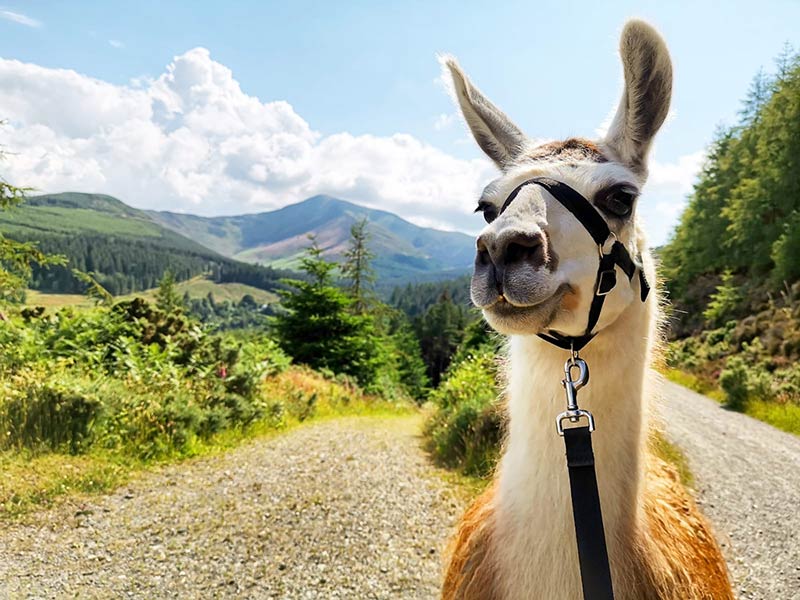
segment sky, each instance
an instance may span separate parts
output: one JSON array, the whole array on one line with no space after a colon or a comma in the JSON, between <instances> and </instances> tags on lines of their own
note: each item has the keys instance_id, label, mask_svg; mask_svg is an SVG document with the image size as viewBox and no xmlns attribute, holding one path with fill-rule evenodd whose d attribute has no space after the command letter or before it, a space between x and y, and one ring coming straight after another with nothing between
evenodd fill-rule
<instances>
[{"instance_id":1,"label":"sky","mask_svg":"<svg viewBox=\"0 0 800 600\"><path fill-rule=\"evenodd\" d=\"M786 43L800 48L800 1L737 2L571 2L567 1L455 2L201 2L57 2L0 0L0 120L0 143L6 154L0 173L5 180L43 192L80 191L111 194L136 207L209 215L225 215L271 210L321 192L394 212L417 224L474 233L483 221L472 213L481 188L497 174L469 136L448 95L436 56L443 52L455 54L476 85L532 138L594 137L617 104L622 87L622 72L617 53L619 31L627 18L640 16L655 25L667 40L676 70L671 116L657 138L651 157L650 177L639 207L652 245L665 242L678 219L717 125L732 124L754 74L762 67L768 71Z\"/></svg>"}]
</instances>

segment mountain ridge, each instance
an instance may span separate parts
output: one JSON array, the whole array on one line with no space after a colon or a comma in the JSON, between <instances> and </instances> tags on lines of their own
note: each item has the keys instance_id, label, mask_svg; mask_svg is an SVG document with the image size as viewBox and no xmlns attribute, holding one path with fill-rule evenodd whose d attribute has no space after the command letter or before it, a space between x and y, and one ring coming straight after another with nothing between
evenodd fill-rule
<instances>
[{"instance_id":1,"label":"mountain ridge","mask_svg":"<svg viewBox=\"0 0 800 600\"><path fill-rule=\"evenodd\" d=\"M371 249L375 254L374 266L381 284L390 284L446 278L459 275L470 270L474 254L474 243L471 237L459 232L450 232L418 226L389 211L374 209L327 195L317 195L272 211L241 215L208 217L163 211L146 211L156 222L228 257L252 263L267 264L282 268L296 268L305 249L309 244L308 235L313 234L328 259L340 259L347 247L351 225L366 217Z\"/></svg>"}]
</instances>

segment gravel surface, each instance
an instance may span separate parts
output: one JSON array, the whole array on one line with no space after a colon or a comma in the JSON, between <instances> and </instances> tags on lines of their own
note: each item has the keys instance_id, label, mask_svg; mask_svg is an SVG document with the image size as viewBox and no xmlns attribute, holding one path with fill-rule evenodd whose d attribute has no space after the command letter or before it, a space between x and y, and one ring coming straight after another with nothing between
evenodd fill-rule
<instances>
[{"instance_id":1,"label":"gravel surface","mask_svg":"<svg viewBox=\"0 0 800 600\"><path fill-rule=\"evenodd\" d=\"M462 501L428 463L417 438L418 418L348 418L306 426L274 438L257 441L223 455L174 466L146 475L112 495L94 498L84 505L69 504L34 515L29 524L5 525L0 537L0 598L227 598L435 598L439 590L443 545L463 507Z\"/></svg>"},{"instance_id":2,"label":"gravel surface","mask_svg":"<svg viewBox=\"0 0 800 600\"><path fill-rule=\"evenodd\" d=\"M93 498L85 504L68 503L30 517L27 524L4 525L0 536L0 598L327 598L435 598L438 594L443 545L463 507L462 499L433 469L420 449L416 418L349 418L310 425L271 439L255 441L227 454L173 466L144 476L112 495ZM716 402L667 382L662 410L669 436L685 450L692 468L700 506L715 524L740 600L800 600L800 439L740 414L723 410Z\"/></svg>"},{"instance_id":3,"label":"gravel surface","mask_svg":"<svg viewBox=\"0 0 800 600\"><path fill-rule=\"evenodd\" d=\"M662 412L669 437L685 451L694 474L699 503L707 516L712 520L728 561L735 589L741 600L800 600L800 439L747 416L723 409L718 403L672 383L666 383Z\"/></svg>"}]
</instances>

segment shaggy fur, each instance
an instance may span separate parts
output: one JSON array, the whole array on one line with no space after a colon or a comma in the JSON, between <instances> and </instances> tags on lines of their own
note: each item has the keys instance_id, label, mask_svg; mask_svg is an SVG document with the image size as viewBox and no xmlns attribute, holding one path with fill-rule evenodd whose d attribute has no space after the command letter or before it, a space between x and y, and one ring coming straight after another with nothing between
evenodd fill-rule
<instances>
[{"instance_id":1,"label":"shaggy fur","mask_svg":"<svg viewBox=\"0 0 800 600\"><path fill-rule=\"evenodd\" d=\"M505 212L485 227L480 237L486 244L521 234L541 234L542 253L559 257L556 264L514 263L518 276L501 275L504 302L498 300L497 281L502 250L492 256L492 277L473 277L471 296L493 328L509 336L506 392L508 417L508 436L493 484L465 513L455 539L443 591L446 600L583 600L563 442L555 432L554 416L565 408L564 391L560 383L567 354L531 334L550 329L574 336L583 333L596 281L598 247L577 220L540 188L530 185ZM646 444L651 427L650 401L657 398L659 386L650 368L659 343L659 299L656 289L643 304L637 277L631 283L618 273L618 284L606 298L594 339L581 353L591 369L591 383L579 393L580 406L593 412L598 428L593 435L597 475L613 581L617 600L729 600L733 598L723 558L707 524L669 466L649 455ZM532 143L470 83L454 59L445 59L464 118L479 144L504 172L485 189L480 202L497 210L514 187L534 176L550 176L569 185L590 199L613 184L639 190L646 180L647 153L653 137L668 113L672 78L671 62L664 42L652 26L633 20L623 30L620 49L625 75L625 92L607 136L596 143L574 138L564 142ZM656 284L655 268L633 206L629 217L606 219L615 236L633 256L641 255L647 281Z\"/></svg>"},{"instance_id":2,"label":"shaggy fur","mask_svg":"<svg viewBox=\"0 0 800 600\"><path fill-rule=\"evenodd\" d=\"M734 600L723 558L709 526L682 485L674 468L652 455L647 457L649 463L643 508L644 518L635 540L631 540L632 558L626 568L625 587L615 586L617 600ZM497 554L493 545L494 503L497 490L494 484L474 501L462 517L457 534L451 543L442 594L442 600L502 600L501 587L498 582Z\"/></svg>"}]
</instances>

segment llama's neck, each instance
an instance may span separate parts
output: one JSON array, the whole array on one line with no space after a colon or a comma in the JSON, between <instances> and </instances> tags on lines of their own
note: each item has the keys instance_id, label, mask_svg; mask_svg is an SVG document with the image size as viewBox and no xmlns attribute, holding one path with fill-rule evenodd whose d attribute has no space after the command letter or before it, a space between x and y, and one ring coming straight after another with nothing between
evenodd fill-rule
<instances>
[{"instance_id":1,"label":"llama's neck","mask_svg":"<svg viewBox=\"0 0 800 600\"><path fill-rule=\"evenodd\" d=\"M580 584L563 439L556 433L555 416L565 409L565 394L561 382L568 353L531 336L512 338L510 345L510 368L507 392L509 405L509 437L500 468L497 503L498 555L508 598L580 598ZM631 554L629 546L635 529L643 476L643 447L648 415L644 400L650 340L654 337L653 299L644 304L636 303L628 307L617 321L602 331L581 353L590 370L590 383L577 394L580 407L593 413L597 427L592 437L606 534L612 564Z\"/></svg>"}]
</instances>

